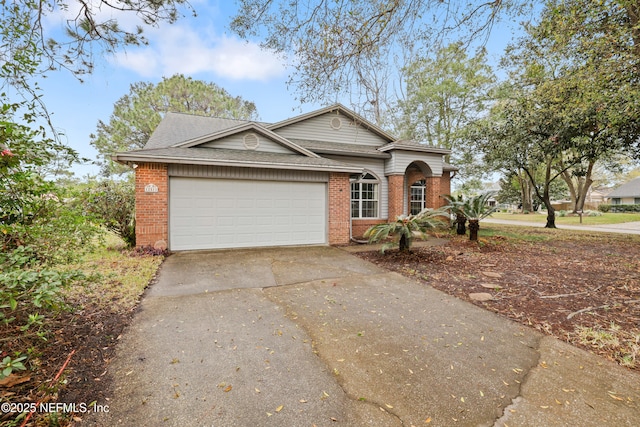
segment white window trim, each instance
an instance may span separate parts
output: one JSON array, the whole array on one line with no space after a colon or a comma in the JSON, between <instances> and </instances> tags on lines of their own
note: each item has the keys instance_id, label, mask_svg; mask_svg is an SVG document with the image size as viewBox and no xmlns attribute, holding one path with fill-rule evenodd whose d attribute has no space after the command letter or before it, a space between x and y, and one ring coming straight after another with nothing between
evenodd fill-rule
<instances>
[{"instance_id":1,"label":"white window trim","mask_svg":"<svg viewBox=\"0 0 640 427\"><path fill-rule=\"evenodd\" d=\"M359 185L358 190L358 200L351 198L354 189L350 188L350 207L356 200L358 203L358 216L353 216L353 209L351 213L351 219L379 219L380 215L381 203L380 199L381 183L379 178L373 173L371 171L365 170L358 180L352 180L350 184L375 184L375 199L362 199L362 185ZM369 217L363 217L362 214L363 209L362 208L363 201L376 201L376 212L375 216ZM366 175L371 175L373 178L364 179Z\"/></svg>"},{"instance_id":2,"label":"white window trim","mask_svg":"<svg viewBox=\"0 0 640 427\"><path fill-rule=\"evenodd\" d=\"M409 206L409 212L412 213L412 205L419 202L421 206L419 213L426 208L426 182L423 180L418 181L410 186L409 195L410 195ZM421 200L414 200L413 195L412 188L420 189L422 194Z\"/></svg>"}]
</instances>

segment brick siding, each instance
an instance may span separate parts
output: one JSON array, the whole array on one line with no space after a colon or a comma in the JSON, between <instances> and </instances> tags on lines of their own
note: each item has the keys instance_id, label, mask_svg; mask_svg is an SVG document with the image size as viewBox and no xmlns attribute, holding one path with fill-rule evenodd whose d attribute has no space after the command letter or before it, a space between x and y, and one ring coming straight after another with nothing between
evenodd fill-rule
<instances>
[{"instance_id":1,"label":"brick siding","mask_svg":"<svg viewBox=\"0 0 640 427\"><path fill-rule=\"evenodd\" d=\"M403 214L404 205L403 201L404 193L404 175L390 175L388 178L388 217L389 221L395 221L397 217Z\"/></svg>"},{"instance_id":2,"label":"brick siding","mask_svg":"<svg viewBox=\"0 0 640 427\"><path fill-rule=\"evenodd\" d=\"M139 164L135 170L136 214L136 242L137 246L151 246L164 249L167 247L168 237L168 172L166 164L150 163ZM145 192L145 185L154 184L158 189L157 193Z\"/></svg>"},{"instance_id":3,"label":"brick siding","mask_svg":"<svg viewBox=\"0 0 640 427\"><path fill-rule=\"evenodd\" d=\"M374 225L388 222L387 219L352 219L352 236L357 239L361 239L367 229Z\"/></svg>"},{"instance_id":4,"label":"brick siding","mask_svg":"<svg viewBox=\"0 0 640 427\"><path fill-rule=\"evenodd\" d=\"M443 175L440 179L440 196L449 195L451 194L451 172L443 171ZM445 206L447 203L444 197L440 197L440 203L439 207Z\"/></svg>"},{"instance_id":5,"label":"brick siding","mask_svg":"<svg viewBox=\"0 0 640 427\"><path fill-rule=\"evenodd\" d=\"M348 244L350 240L350 187L349 174L345 173L330 173L328 185L329 223L329 234L328 239L330 245L341 245Z\"/></svg>"}]
</instances>

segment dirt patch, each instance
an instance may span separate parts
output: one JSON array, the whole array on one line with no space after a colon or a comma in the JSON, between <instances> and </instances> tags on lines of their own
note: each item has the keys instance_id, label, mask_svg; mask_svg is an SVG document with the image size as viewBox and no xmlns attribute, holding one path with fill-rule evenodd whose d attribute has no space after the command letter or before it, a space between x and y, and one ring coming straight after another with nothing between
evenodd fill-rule
<instances>
[{"instance_id":1,"label":"dirt patch","mask_svg":"<svg viewBox=\"0 0 640 427\"><path fill-rule=\"evenodd\" d=\"M612 360L631 369L640 370L640 240L625 236L560 232L556 238L547 230L531 232L532 241L522 240L523 236L510 237L513 233L498 234L481 238L479 243L471 242L465 236L453 236L444 246L415 248L411 253L387 252L365 252L358 255L383 267L413 278L440 290Z\"/></svg>"}]
</instances>

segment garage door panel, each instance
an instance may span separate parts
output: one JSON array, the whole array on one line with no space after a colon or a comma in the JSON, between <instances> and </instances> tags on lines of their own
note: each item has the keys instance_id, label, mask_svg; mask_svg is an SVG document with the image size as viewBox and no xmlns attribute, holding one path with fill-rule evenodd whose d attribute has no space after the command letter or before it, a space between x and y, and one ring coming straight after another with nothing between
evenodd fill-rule
<instances>
[{"instance_id":1,"label":"garage door panel","mask_svg":"<svg viewBox=\"0 0 640 427\"><path fill-rule=\"evenodd\" d=\"M315 182L285 182L187 178L171 177L170 182L170 247L174 250L266 246L278 245L319 244L326 243L326 184Z\"/></svg>"}]
</instances>

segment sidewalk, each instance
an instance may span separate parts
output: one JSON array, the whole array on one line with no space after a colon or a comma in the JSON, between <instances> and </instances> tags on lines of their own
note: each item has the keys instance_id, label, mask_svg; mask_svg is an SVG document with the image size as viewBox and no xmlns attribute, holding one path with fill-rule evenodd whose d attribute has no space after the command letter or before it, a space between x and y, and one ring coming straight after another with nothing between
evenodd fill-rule
<instances>
[{"instance_id":1,"label":"sidewalk","mask_svg":"<svg viewBox=\"0 0 640 427\"><path fill-rule=\"evenodd\" d=\"M558 229L576 230L598 232L604 232L626 234L633 234L640 235L640 222L626 222L628 223L600 225L572 225L556 224ZM482 223L488 223L508 225L536 227L544 227L545 223L497 219L487 218L482 220Z\"/></svg>"}]
</instances>

